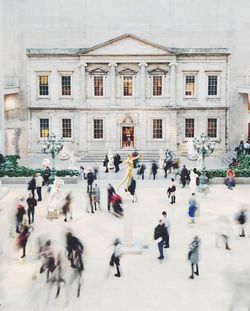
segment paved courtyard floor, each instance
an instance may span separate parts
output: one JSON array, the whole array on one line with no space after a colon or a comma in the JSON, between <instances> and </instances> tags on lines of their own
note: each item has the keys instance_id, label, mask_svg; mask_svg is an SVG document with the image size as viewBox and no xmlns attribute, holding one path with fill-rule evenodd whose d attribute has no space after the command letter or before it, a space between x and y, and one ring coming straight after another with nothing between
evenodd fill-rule
<instances>
[{"instance_id":1,"label":"paved courtyard floor","mask_svg":"<svg viewBox=\"0 0 250 311\"><path fill-rule=\"evenodd\" d=\"M98 181L101 191L102 210L94 214L86 213L86 184L81 182L75 185L64 185L64 195L71 190L73 194L73 220L67 223L63 222L63 216L53 221L46 219L48 194L43 188L43 199L36 208L34 228L27 245L27 257L20 260L21 252L15 249L15 236L10 238L10 232L14 231L13 222L16 199L22 195L27 196L26 185L7 185L10 191L0 202L0 233L3 239L3 253L0 257L1 268L0 281L0 310L62 310L111 311L116 310L123 311L187 311L224 311L228 310L231 298L235 301L235 310L248 310L250 290L250 228L246 227L247 237L238 238L238 227L234 220L241 203L249 203L249 185L240 185L231 191L220 185L211 185L209 193L205 196L197 194L200 205L200 215L191 226L187 215L187 204L191 191L189 187L183 189L177 185L177 203L173 207L169 202L166 192L170 179L146 180L137 182L138 202L132 205L134 236L147 246L140 255L124 254L121 259L122 278L115 278L113 269L108 273L113 240L117 237L123 238L124 226L124 218L118 218L107 212L106 200L106 188L109 181L115 188L119 184L118 177L124 175L123 171L114 179L114 173L106 174L104 179ZM86 252L84 257L85 267L81 296L76 299L76 285L72 286L68 305L66 303L66 288L62 287L60 298L54 300L55 288L45 283L45 275L39 275L40 262L35 259L34 247L37 236L46 235L58 244L63 240L63 233L70 228L84 243ZM153 239L153 232L163 210L167 211L171 222L170 239L170 247L165 254L165 259L161 262L156 258L159 256L156 243ZM200 276L190 281L190 265L187 260L188 246L196 234L201 240ZM230 243L231 251L216 247L215 242L218 229L218 215L225 215L229 217L232 229ZM51 298L47 303L47 293L51 289ZM37 278L31 279L35 273Z\"/></svg>"}]
</instances>

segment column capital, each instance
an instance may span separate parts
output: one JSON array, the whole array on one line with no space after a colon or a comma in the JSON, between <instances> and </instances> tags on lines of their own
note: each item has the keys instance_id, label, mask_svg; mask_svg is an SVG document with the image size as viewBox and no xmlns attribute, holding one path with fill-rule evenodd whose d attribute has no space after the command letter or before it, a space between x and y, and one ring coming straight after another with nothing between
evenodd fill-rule
<instances>
[{"instance_id":1,"label":"column capital","mask_svg":"<svg viewBox=\"0 0 250 311\"><path fill-rule=\"evenodd\" d=\"M84 62L80 62L79 68L80 67L87 67L88 64Z\"/></svg>"},{"instance_id":2,"label":"column capital","mask_svg":"<svg viewBox=\"0 0 250 311\"><path fill-rule=\"evenodd\" d=\"M177 67L177 62L173 61L169 63L169 66L172 67Z\"/></svg>"},{"instance_id":3,"label":"column capital","mask_svg":"<svg viewBox=\"0 0 250 311\"><path fill-rule=\"evenodd\" d=\"M147 67L148 64L145 62L140 62L139 65L139 67Z\"/></svg>"},{"instance_id":4,"label":"column capital","mask_svg":"<svg viewBox=\"0 0 250 311\"><path fill-rule=\"evenodd\" d=\"M114 66L115 68L117 65L117 63L113 62L111 62L107 65L110 67Z\"/></svg>"}]
</instances>

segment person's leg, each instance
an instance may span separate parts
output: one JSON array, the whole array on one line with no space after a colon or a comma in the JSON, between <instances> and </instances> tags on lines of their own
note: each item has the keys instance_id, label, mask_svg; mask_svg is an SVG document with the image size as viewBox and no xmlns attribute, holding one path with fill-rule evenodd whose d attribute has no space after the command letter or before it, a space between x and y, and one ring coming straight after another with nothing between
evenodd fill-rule
<instances>
[{"instance_id":1,"label":"person's leg","mask_svg":"<svg viewBox=\"0 0 250 311\"><path fill-rule=\"evenodd\" d=\"M144 171L142 174L142 180L144 180Z\"/></svg>"},{"instance_id":2,"label":"person's leg","mask_svg":"<svg viewBox=\"0 0 250 311\"><path fill-rule=\"evenodd\" d=\"M32 220L32 224L34 221L35 208L32 208L31 210Z\"/></svg>"},{"instance_id":3,"label":"person's leg","mask_svg":"<svg viewBox=\"0 0 250 311\"><path fill-rule=\"evenodd\" d=\"M173 203L176 203L176 197L177 196L173 195Z\"/></svg>"},{"instance_id":4,"label":"person's leg","mask_svg":"<svg viewBox=\"0 0 250 311\"><path fill-rule=\"evenodd\" d=\"M41 187L37 187L37 191L38 201L42 201L41 192L42 187L41 189Z\"/></svg>"},{"instance_id":5,"label":"person's leg","mask_svg":"<svg viewBox=\"0 0 250 311\"><path fill-rule=\"evenodd\" d=\"M117 273L115 275L116 277L120 277L121 276L119 268L119 264L115 263L117 271Z\"/></svg>"},{"instance_id":6,"label":"person's leg","mask_svg":"<svg viewBox=\"0 0 250 311\"><path fill-rule=\"evenodd\" d=\"M244 226L241 226L241 232L239 236L241 237L245 237Z\"/></svg>"},{"instance_id":7,"label":"person's leg","mask_svg":"<svg viewBox=\"0 0 250 311\"><path fill-rule=\"evenodd\" d=\"M28 219L30 225L31 223L31 210L32 209L28 208Z\"/></svg>"},{"instance_id":8,"label":"person's leg","mask_svg":"<svg viewBox=\"0 0 250 311\"><path fill-rule=\"evenodd\" d=\"M163 259L164 257L163 252L164 240L163 240L158 243L158 247L160 255L158 258L159 259Z\"/></svg>"},{"instance_id":9,"label":"person's leg","mask_svg":"<svg viewBox=\"0 0 250 311\"><path fill-rule=\"evenodd\" d=\"M109 213L110 211L110 200L108 200L108 205L107 205Z\"/></svg>"},{"instance_id":10,"label":"person's leg","mask_svg":"<svg viewBox=\"0 0 250 311\"><path fill-rule=\"evenodd\" d=\"M26 255L26 246L27 240L25 243L24 241L23 248L23 253L21 257L22 258L24 258Z\"/></svg>"},{"instance_id":11,"label":"person's leg","mask_svg":"<svg viewBox=\"0 0 250 311\"><path fill-rule=\"evenodd\" d=\"M228 244L229 239L227 235L223 235L225 242L225 249L230 250L231 250L231 249Z\"/></svg>"},{"instance_id":12,"label":"person's leg","mask_svg":"<svg viewBox=\"0 0 250 311\"><path fill-rule=\"evenodd\" d=\"M196 271L194 272L198 277L199 273L199 270L198 263L196 263Z\"/></svg>"},{"instance_id":13,"label":"person's leg","mask_svg":"<svg viewBox=\"0 0 250 311\"><path fill-rule=\"evenodd\" d=\"M194 278L194 274L193 276L194 272L194 265L195 264L191 263L191 274L189 278L193 279Z\"/></svg>"}]
</instances>

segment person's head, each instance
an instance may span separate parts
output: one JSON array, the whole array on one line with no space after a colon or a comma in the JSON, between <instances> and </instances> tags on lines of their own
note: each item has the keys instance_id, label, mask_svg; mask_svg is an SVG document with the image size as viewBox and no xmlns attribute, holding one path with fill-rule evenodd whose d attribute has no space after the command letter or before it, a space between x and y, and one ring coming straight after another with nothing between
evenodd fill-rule
<instances>
[{"instance_id":1,"label":"person's head","mask_svg":"<svg viewBox=\"0 0 250 311\"><path fill-rule=\"evenodd\" d=\"M171 178L171 181L174 182L174 178Z\"/></svg>"},{"instance_id":2,"label":"person's head","mask_svg":"<svg viewBox=\"0 0 250 311\"><path fill-rule=\"evenodd\" d=\"M89 173L90 172L93 170L89 169Z\"/></svg>"},{"instance_id":3,"label":"person's head","mask_svg":"<svg viewBox=\"0 0 250 311\"><path fill-rule=\"evenodd\" d=\"M195 196L195 193L193 191L192 196Z\"/></svg>"},{"instance_id":4,"label":"person's head","mask_svg":"<svg viewBox=\"0 0 250 311\"><path fill-rule=\"evenodd\" d=\"M45 244L46 246L50 246L51 245L51 241L49 240L47 240Z\"/></svg>"},{"instance_id":5,"label":"person's head","mask_svg":"<svg viewBox=\"0 0 250 311\"><path fill-rule=\"evenodd\" d=\"M162 214L165 218L167 215L166 211L163 211Z\"/></svg>"},{"instance_id":6,"label":"person's head","mask_svg":"<svg viewBox=\"0 0 250 311\"><path fill-rule=\"evenodd\" d=\"M120 244L120 242L119 238L116 238L114 242L114 244L115 246L119 244Z\"/></svg>"},{"instance_id":7,"label":"person's head","mask_svg":"<svg viewBox=\"0 0 250 311\"><path fill-rule=\"evenodd\" d=\"M159 220L159 225L163 225L164 224L162 219Z\"/></svg>"},{"instance_id":8,"label":"person's head","mask_svg":"<svg viewBox=\"0 0 250 311\"><path fill-rule=\"evenodd\" d=\"M199 237L197 235L194 237L194 241L199 241Z\"/></svg>"},{"instance_id":9,"label":"person's head","mask_svg":"<svg viewBox=\"0 0 250 311\"><path fill-rule=\"evenodd\" d=\"M186 168L185 164L184 166L183 164L183 168Z\"/></svg>"}]
</instances>

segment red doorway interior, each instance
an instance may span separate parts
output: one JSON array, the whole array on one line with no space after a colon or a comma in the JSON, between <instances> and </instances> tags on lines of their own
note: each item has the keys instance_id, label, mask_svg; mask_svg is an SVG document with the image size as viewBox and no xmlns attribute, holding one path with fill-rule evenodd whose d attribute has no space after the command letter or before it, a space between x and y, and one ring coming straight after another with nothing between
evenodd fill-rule
<instances>
[{"instance_id":1,"label":"red doorway interior","mask_svg":"<svg viewBox=\"0 0 250 311\"><path fill-rule=\"evenodd\" d=\"M130 126L129 127L125 126L127 127L122 127L122 148L130 147L134 148L134 127Z\"/></svg>"}]
</instances>

